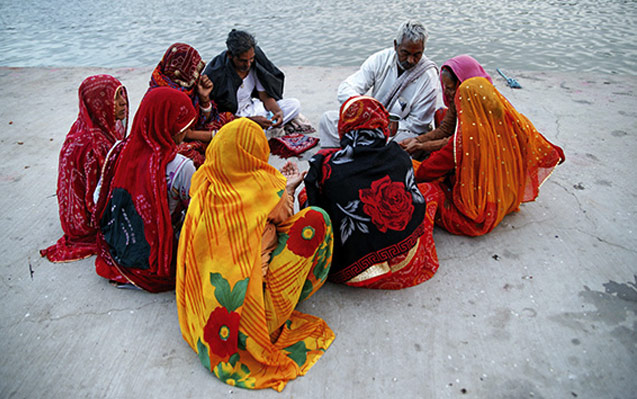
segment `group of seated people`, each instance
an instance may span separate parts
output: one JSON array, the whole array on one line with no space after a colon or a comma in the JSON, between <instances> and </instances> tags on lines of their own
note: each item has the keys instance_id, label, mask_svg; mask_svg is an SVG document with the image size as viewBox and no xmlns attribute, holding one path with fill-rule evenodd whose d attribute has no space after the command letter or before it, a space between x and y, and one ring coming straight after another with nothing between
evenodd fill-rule
<instances>
[{"instance_id":1,"label":"group of seated people","mask_svg":"<svg viewBox=\"0 0 637 399\"><path fill-rule=\"evenodd\" d=\"M194 47L178 43L170 46L152 74L150 84L126 136L129 104L125 87L113 76L99 75L86 78L79 87L79 115L68 134L60 154L57 194L63 237L41 253L53 262L67 262L96 255L96 272L114 284L158 292L175 289L181 333L206 367L225 383L242 387L283 389L288 381L306 373L333 341L334 333L322 319L295 310L297 304L313 295L328 280L356 287L398 289L417 285L433 277L439 265L433 238L434 223L454 234L477 236L491 232L507 214L518 210L521 203L536 199L540 185L564 158L562 150L545 139L525 116L518 112L494 86L489 75L475 59L465 54L447 60L440 69L423 54L428 34L421 23L409 20L401 25L392 47L370 56L359 70L338 86L339 112L325 112L318 127L322 148L311 158L307 173L289 161L279 171L269 163L270 150L265 132L289 122L299 114L299 100L283 98L284 74L270 62L249 33L234 30L228 35L227 49L205 66ZM446 109L435 109L441 87ZM397 127L390 124L390 114L397 115ZM300 212L294 213L296 198Z\"/></svg>"}]
</instances>

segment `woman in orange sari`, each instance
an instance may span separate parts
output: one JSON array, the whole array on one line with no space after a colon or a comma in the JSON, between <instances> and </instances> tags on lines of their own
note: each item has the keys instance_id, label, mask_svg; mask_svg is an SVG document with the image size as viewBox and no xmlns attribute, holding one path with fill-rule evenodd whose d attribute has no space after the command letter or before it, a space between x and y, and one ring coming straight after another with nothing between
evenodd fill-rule
<instances>
[{"instance_id":1,"label":"woman in orange sari","mask_svg":"<svg viewBox=\"0 0 637 399\"><path fill-rule=\"evenodd\" d=\"M454 134L456 126L457 116L454 100L455 93L459 85L466 80L475 77L483 77L492 83L492 79L476 59L468 55L464 54L452 58L448 60L441 66L440 73L440 81L443 92L443 101L447 108L441 108L437 110L435 114L436 128L422 135L404 140L400 143L401 147L413 157L418 158L423 155L439 150L445 146Z\"/></svg>"},{"instance_id":2,"label":"woman in orange sari","mask_svg":"<svg viewBox=\"0 0 637 399\"><path fill-rule=\"evenodd\" d=\"M417 182L433 182L422 187L425 198L437 198L440 204L436 218L437 224L454 234L477 236L488 233L496 227L508 213L519 210L520 203L534 200L538 196L540 186L549 176L557 165L565 160L562 148L551 143L538 132L530 121L510 104L486 78L474 77L461 82L453 96L457 115L456 131L452 139L440 150L435 152L426 160L419 164L415 161Z\"/></svg>"},{"instance_id":3,"label":"woman in orange sari","mask_svg":"<svg viewBox=\"0 0 637 399\"><path fill-rule=\"evenodd\" d=\"M184 338L198 355L202 364L227 384L251 389L272 388L280 392L288 381L306 373L334 340L334 334L323 320L294 310L298 302L307 299L322 286L328 274L332 256L332 232L329 217L319 208L307 208L293 216L294 192L304 177L296 166L289 163L280 172L268 163L269 149L263 129L256 123L246 118L240 118L222 127L207 149L205 162L193 176L191 188L192 197L181 233L177 258L177 276L176 293L180 327Z\"/></svg>"}]
</instances>

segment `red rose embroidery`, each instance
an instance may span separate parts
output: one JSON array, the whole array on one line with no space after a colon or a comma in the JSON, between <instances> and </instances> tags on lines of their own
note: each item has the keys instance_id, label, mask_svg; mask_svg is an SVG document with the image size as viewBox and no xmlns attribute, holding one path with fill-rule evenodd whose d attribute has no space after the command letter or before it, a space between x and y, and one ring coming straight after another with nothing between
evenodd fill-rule
<instances>
[{"instance_id":1,"label":"red rose embroidery","mask_svg":"<svg viewBox=\"0 0 637 399\"><path fill-rule=\"evenodd\" d=\"M218 307L211 313L203 330L204 339L209 345L212 353L222 358L225 358L237 352L238 338L238 330L240 319L240 315L235 312L230 312L224 307Z\"/></svg>"},{"instance_id":2,"label":"red rose embroidery","mask_svg":"<svg viewBox=\"0 0 637 399\"><path fill-rule=\"evenodd\" d=\"M326 150L320 150L318 153L324 155L322 166L322 175L320 181L321 187L331 176L332 172L332 168L330 163L331 159L336 152L336 149L330 149Z\"/></svg>"},{"instance_id":3,"label":"red rose embroidery","mask_svg":"<svg viewBox=\"0 0 637 399\"><path fill-rule=\"evenodd\" d=\"M308 258L312 256L325 237L325 223L322 213L311 210L294 223L289 232L289 237L287 243L288 249L296 255Z\"/></svg>"},{"instance_id":4,"label":"red rose embroidery","mask_svg":"<svg viewBox=\"0 0 637 399\"><path fill-rule=\"evenodd\" d=\"M359 197L364 204L363 211L371 217L372 221L380 231L384 233L389 229L399 231L403 230L410 221L414 208L411 194L406 191L404 183L400 182L392 182L388 175L372 183L370 189L359 189Z\"/></svg>"},{"instance_id":5,"label":"red rose embroidery","mask_svg":"<svg viewBox=\"0 0 637 399\"><path fill-rule=\"evenodd\" d=\"M305 205L308 199L307 196L307 192L306 187L303 187L302 189L297 196L297 199L302 209L304 205L304 203Z\"/></svg>"},{"instance_id":6,"label":"red rose embroidery","mask_svg":"<svg viewBox=\"0 0 637 399\"><path fill-rule=\"evenodd\" d=\"M331 177L332 169L331 165L327 162L325 162L322 166L322 175L320 183L323 184Z\"/></svg>"}]
</instances>

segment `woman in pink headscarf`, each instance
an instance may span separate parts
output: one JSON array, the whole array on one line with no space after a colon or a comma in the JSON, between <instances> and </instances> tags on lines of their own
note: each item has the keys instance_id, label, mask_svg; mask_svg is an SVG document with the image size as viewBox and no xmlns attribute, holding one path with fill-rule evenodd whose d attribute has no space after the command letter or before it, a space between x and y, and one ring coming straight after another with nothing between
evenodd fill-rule
<instances>
[{"instance_id":1,"label":"woman in pink headscarf","mask_svg":"<svg viewBox=\"0 0 637 399\"><path fill-rule=\"evenodd\" d=\"M455 93L460 84L466 80L475 77L483 77L492 83L491 77L475 59L468 55L459 55L446 61L441 68L440 79L443 90L443 99L445 104L448 108L446 110L440 109L436 112L436 121L442 119L435 129L427 133L417 137L404 140L400 143L401 147L412 156L439 150L446 145L450 138L455 132L457 116L454 100Z\"/></svg>"}]
</instances>

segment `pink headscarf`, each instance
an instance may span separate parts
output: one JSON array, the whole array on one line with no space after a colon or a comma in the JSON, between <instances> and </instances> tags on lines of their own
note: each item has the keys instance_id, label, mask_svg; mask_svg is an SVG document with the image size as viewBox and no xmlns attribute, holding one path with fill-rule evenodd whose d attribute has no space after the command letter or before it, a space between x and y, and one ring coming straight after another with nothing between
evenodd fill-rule
<instances>
[{"instance_id":1,"label":"pink headscarf","mask_svg":"<svg viewBox=\"0 0 637 399\"><path fill-rule=\"evenodd\" d=\"M452 58L448 60L442 65L441 70L446 67L450 69L454 73L461 83L468 79L475 77L482 77L487 79L492 85L493 83L491 77L483 68L479 63L479 62L469 55L464 54ZM442 78L442 74L440 74L441 87L443 85ZM448 107L447 100L443 95L444 102Z\"/></svg>"}]
</instances>

